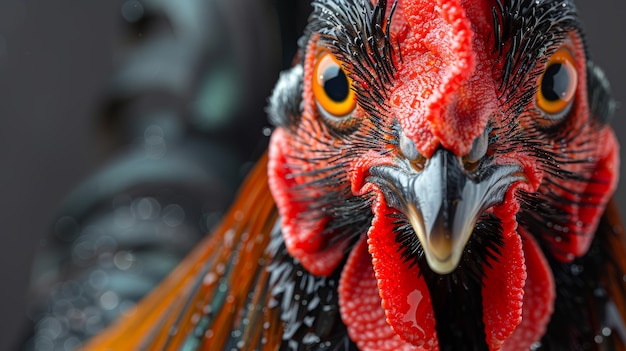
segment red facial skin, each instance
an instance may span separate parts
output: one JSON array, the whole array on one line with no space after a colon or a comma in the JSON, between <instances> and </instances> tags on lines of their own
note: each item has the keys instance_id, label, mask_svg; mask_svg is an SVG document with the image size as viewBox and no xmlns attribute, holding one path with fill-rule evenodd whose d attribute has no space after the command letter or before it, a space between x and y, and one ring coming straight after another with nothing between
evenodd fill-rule
<instances>
[{"instance_id":1,"label":"red facial skin","mask_svg":"<svg viewBox=\"0 0 626 351\"><path fill-rule=\"evenodd\" d=\"M517 216L520 209L517 191L540 192L550 174L543 171L538 160L524 148L499 152L504 146L490 145L490 152L497 154L496 163L519 165L526 180L510 186L502 203L488 209L501 219L505 244L499 262L492 262L492 268L486 267L482 290L485 333L490 350L525 351L542 336L552 313L555 295L552 274L544 256L549 254L564 262L585 254L605 205L616 186L618 163L617 143L611 128L594 128L590 120L587 103L585 59L580 39L573 34L570 45L577 63L578 85L569 127L579 130L580 137L569 142L568 147L577 148L576 157L595 160L593 167L573 162L561 165L563 170L600 181L567 183L574 192L562 191L562 196L577 200L562 208L570 215L560 235L543 238L550 243L549 252L543 253L532 234L518 226ZM392 124L395 118L422 156L428 158L441 146L462 157L471 150L473 141L481 134L489 122L496 125L507 123L506 102L500 98L498 79L494 74L504 64L493 57L491 1L416 1L400 0L390 29L393 42L398 42L402 60L395 60L397 71L389 91L387 123ZM388 206L380 189L366 180L371 166L396 164L399 152L394 145L381 145L377 148L365 150L345 164L345 178L353 196L372 196L374 218L369 229L349 254L340 282L340 302L342 317L352 338L362 350L439 350L429 291L417 265L409 268L399 253L390 216L399 212ZM348 240L329 243L329 235L319 235L330 218L311 213L301 187L328 174L302 175L333 161L307 161L310 150L332 146L340 152L354 147L350 139L336 139L321 119L311 89L311 76L317 53L318 42L314 35L305 54L304 71L304 109L299 127L294 130L277 128L271 139L269 169L270 187L282 218L283 233L287 248L312 274L330 275L345 257ZM360 134L375 127L364 110L358 105L351 118L358 118ZM532 102L519 118L519 128L526 128L540 112ZM323 192L337 190L328 185L308 189L307 198L318 196ZM354 80L356 86L367 87L367 82ZM555 142L552 149L558 153L562 146ZM594 206L578 206L581 200ZM537 65L539 75L544 67Z\"/></svg>"}]
</instances>

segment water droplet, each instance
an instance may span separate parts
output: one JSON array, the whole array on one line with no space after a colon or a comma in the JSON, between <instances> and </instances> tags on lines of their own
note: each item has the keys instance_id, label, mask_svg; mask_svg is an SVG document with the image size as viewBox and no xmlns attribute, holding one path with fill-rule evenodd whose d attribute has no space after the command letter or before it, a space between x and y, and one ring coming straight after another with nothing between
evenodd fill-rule
<instances>
[{"instance_id":1,"label":"water droplet","mask_svg":"<svg viewBox=\"0 0 626 351\"><path fill-rule=\"evenodd\" d=\"M145 130L144 131L144 138L146 142L150 142L157 143L162 141L165 137L165 133L163 129L160 125L154 124L150 124L152 125L147 126Z\"/></svg>"},{"instance_id":2,"label":"water droplet","mask_svg":"<svg viewBox=\"0 0 626 351\"><path fill-rule=\"evenodd\" d=\"M203 283L206 285L210 285L214 283L217 279L217 275L215 273L211 272L207 274L206 274L203 280Z\"/></svg>"},{"instance_id":3,"label":"water droplet","mask_svg":"<svg viewBox=\"0 0 626 351\"><path fill-rule=\"evenodd\" d=\"M133 264L135 260L135 258L133 254L127 251L119 251L114 255L113 260L114 264L118 269L123 270L128 270Z\"/></svg>"},{"instance_id":4,"label":"water droplet","mask_svg":"<svg viewBox=\"0 0 626 351\"><path fill-rule=\"evenodd\" d=\"M102 270L95 270L89 275L89 279L88 281L91 286L95 289L97 290L101 290L105 288L105 287L108 283L108 275Z\"/></svg>"},{"instance_id":5,"label":"water droplet","mask_svg":"<svg viewBox=\"0 0 626 351\"><path fill-rule=\"evenodd\" d=\"M51 339L55 339L59 337L63 331L63 327L60 322L56 318L50 317L46 317L39 322L37 326L37 330L39 331L38 335L43 335Z\"/></svg>"},{"instance_id":6,"label":"water droplet","mask_svg":"<svg viewBox=\"0 0 626 351\"><path fill-rule=\"evenodd\" d=\"M143 17L144 13L144 9L142 5L139 1L135 0L130 0L123 3L121 9L121 13L123 18L130 23L133 23L138 21Z\"/></svg>"},{"instance_id":7,"label":"water droplet","mask_svg":"<svg viewBox=\"0 0 626 351\"><path fill-rule=\"evenodd\" d=\"M144 197L146 198L141 198L133 202L132 207L133 212L136 217L142 220L146 220L155 218L158 216L161 209L159 202L153 198L149 197Z\"/></svg>"},{"instance_id":8,"label":"water droplet","mask_svg":"<svg viewBox=\"0 0 626 351\"><path fill-rule=\"evenodd\" d=\"M601 330L603 336L608 337L612 334L612 329L608 327L606 327L602 328L602 332Z\"/></svg>"},{"instance_id":9,"label":"water droplet","mask_svg":"<svg viewBox=\"0 0 626 351\"><path fill-rule=\"evenodd\" d=\"M266 127L264 128L263 128L262 132L264 136L268 137L270 136L272 132L271 128L267 127Z\"/></svg>"},{"instance_id":10,"label":"water droplet","mask_svg":"<svg viewBox=\"0 0 626 351\"><path fill-rule=\"evenodd\" d=\"M165 133L161 127L157 125L150 125L145 129L144 134L144 147L146 154L149 158L158 159L162 158L165 155L167 148L165 140Z\"/></svg>"},{"instance_id":11,"label":"water droplet","mask_svg":"<svg viewBox=\"0 0 626 351\"><path fill-rule=\"evenodd\" d=\"M229 249L230 249L233 247L234 243L235 232L233 229L229 229L224 235L223 246Z\"/></svg>"},{"instance_id":12,"label":"water droplet","mask_svg":"<svg viewBox=\"0 0 626 351\"><path fill-rule=\"evenodd\" d=\"M176 227L182 224L185 218L185 213L184 209L180 206L176 204L170 204L165 207L163 211L163 217L162 219L165 224L171 227Z\"/></svg>"},{"instance_id":13,"label":"water droplet","mask_svg":"<svg viewBox=\"0 0 626 351\"><path fill-rule=\"evenodd\" d=\"M583 272L585 268L579 265L574 264L570 267L571 273L575 276L576 276Z\"/></svg>"},{"instance_id":14,"label":"water droplet","mask_svg":"<svg viewBox=\"0 0 626 351\"><path fill-rule=\"evenodd\" d=\"M602 298L606 297L606 291L602 288L598 288L594 289L594 293L593 291L595 297Z\"/></svg>"},{"instance_id":15,"label":"water droplet","mask_svg":"<svg viewBox=\"0 0 626 351\"><path fill-rule=\"evenodd\" d=\"M111 291L107 291L101 295L100 299L99 299L101 307L106 310L111 310L117 307L119 303L119 298L117 294Z\"/></svg>"},{"instance_id":16,"label":"water droplet","mask_svg":"<svg viewBox=\"0 0 626 351\"><path fill-rule=\"evenodd\" d=\"M244 212L242 211L236 211L234 215L235 220L240 221L242 221L244 217Z\"/></svg>"},{"instance_id":17,"label":"water droplet","mask_svg":"<svg viewBox=\"0 0 626 351\"><path fill-rule=\"evenodd\" d=\"M81 261L85 261L91 259L95 255L95 250L91 241L87 240L83 240L74 246L72 251L74 258L75 258Z\"/></svg>"},{"instance_id":18,"label":"water droplet","mask_svg":"<svg viewBox=\"0 0 626 351\"><path fill-rule=\"evenodd\" d=\"M102 319L100 315L92 315L94 316L90 316L85 320L83 328L88 334L94 334L100 330L101 330L103 326Z\"/></svg>"}]
</instances>

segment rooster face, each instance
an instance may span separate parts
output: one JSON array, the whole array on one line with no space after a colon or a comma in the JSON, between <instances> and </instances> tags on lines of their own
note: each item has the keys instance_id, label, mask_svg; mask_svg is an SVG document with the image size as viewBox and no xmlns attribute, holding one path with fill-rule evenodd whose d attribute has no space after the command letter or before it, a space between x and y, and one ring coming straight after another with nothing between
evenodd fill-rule
<instances>
[{"instance_id":1,"label":"rooster face","mask_svg":"<svg viewBox=\"0 0 626 351\"><path fill-rule=\"evenodd\" d=\"M289 253L314 275L328 275L341 267L340 306L351 337L361 349L401 349L416 346L426 349L464 349L468 343L490 350L526 350L540 339L550 318L555 292L546 254L564 263L586 253L603 208L615 187L618 155L614 134L606 124L608 94L598 71L587 59L574 5L569 1L522 1L402 0L372 4L366 0L318 0L302 43L301 61L282 76L270 102L270 115L276 127L270 143L269 183L282 219L283 235Z\"/></svg>"}]
</instances>

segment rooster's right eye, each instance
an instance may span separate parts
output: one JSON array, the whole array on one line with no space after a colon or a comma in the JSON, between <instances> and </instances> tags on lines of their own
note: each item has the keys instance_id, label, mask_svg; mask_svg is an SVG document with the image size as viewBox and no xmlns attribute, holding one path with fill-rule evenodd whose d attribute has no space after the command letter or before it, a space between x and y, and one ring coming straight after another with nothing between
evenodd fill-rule
<instances>
[{"instance_id":1,"label":"rooster's right eye","mask_svg":"<svg viewBox=\"0 0 626 351\"><path fill-rule=\"evenodd\" d=\"M350 115L356 106L356 99L355 94L352 88L352 81L348 76L338 60L330 53L324 51L317 59L313 72L312 85L313 93L321 112L329 117L342 118Z\"/></svg>"}]
</instances>

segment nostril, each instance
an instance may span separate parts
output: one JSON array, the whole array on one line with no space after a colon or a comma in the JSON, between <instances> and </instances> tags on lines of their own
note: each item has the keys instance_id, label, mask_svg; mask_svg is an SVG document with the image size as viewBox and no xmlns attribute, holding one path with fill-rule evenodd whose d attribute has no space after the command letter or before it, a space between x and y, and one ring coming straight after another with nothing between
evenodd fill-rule
<instances>
[{"instance_id":1,"label":"nostril","mask_svg":"<svg viewBox=\"0 0 626 351\"><path fill-rule=\"evenodd\" d=\"M416 160L410 160L409 162L412 168L417 171L421 171L425 168L426 162L426 158L420 155Z\"/></svg>"},{"instance_id":2,"label":"nostril","mask_svg":"<svg viewBox=\"0 0 626 351\"><path fill-rule=\"evenodd\" d=\"M419 153L413 141L407 137L401 130L399 133L399 143L400 149L403 155L409 162L412 168L418 171L420 171L424 169L426 161L425 157Z\"/></svg>"},{"instance_id":3,"label":"nostril","mask_svg":"<svg viewBox=\"0 0 626 351\"><path fill-rule=\"evenodd\" d=\"M400 149L403 155L409 160L418 160L421 156L416 147L413 141L405 136L404 132L400 131L399 139L399 143Z\"/></svg>"},{"instance_id":4,"label":"nostril","mask_svg":"<svg viewBox=\"0 0 626 351\"><path fill-rule=\"evenodd\" d=\"M464 163L476 163L482 159L485 155L487 151L488 145L488 133L487 128L480 136L475 139L472 145L472 148L466 157L464 157Z\"/></svg>"},{"instance_id":5,"label":"nostril","mask_svg":"<svg viewBox=\"0 0 626 351\"><path fill-rule=\"evenodd\" d=\"M400 131L399 142L400 146L400 150L402 154L409 162L409 163L414 170L419 171L423 170L426 165L426 158L420 154L412 140L408 138L402 131Z\"/></svg>"}]
</instances>

